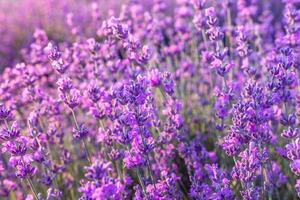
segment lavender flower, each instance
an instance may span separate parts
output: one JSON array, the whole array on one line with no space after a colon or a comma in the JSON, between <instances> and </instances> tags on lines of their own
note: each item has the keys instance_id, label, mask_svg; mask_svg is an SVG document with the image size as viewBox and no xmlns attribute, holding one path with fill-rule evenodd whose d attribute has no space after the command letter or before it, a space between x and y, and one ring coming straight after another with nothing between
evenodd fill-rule
<instances>
[{"instance_id":1,"label":"lavender flower","mask_svg":"<svg viewBox=\"0 0 300 200\"><path fill-rule=\"evenodd\" d=\"M182 0L172 1L156 0L152 1L140 0L104 2L100 0L92 2L69 0L62 1L54 0L35 1L25 0L21 2L0 2L0 61L0 139L0 199L76 199L87 200L110 199L118 200L127 199L145 200L170 199L295 199L300 195L299 118L300 114L299 79L299 42L300 20L298 0L287 1L225 0ZM33 9L36 16L20 17L21 11Z\"/></svg>"}]
</instances>

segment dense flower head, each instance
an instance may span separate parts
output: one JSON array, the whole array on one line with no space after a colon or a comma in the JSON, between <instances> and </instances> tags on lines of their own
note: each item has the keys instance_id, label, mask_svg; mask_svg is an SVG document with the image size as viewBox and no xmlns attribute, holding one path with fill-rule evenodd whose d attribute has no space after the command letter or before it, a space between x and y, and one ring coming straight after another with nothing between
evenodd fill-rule
<instances>
[{"instance_id":1,"label":"dense flower head","mask_svg":"<svg viewBox=\"0 0 300 200\"><path fill-rule=\"evenodd\" d=\"M89 131L85 126L84 124L79 124L78 127L73 128L73 137L76 139L81 139L87 136L89 132Z\"/></svg>"},{"instance_id":2,"label":"dense flower head","mask_svg":"<svg viewBox=\"0 0 300 200\"><path fill-rule=\"evenodd\" d=\"M88 89L87 92L90 99L95 103L99 101L104 95L104 93L103 89L102 89L98 86L94 84L91 84Z\"/></svg>"},{"instance_id":3,"label":"dense flower head","mask_svg":"<svg viewBox=\"0 0 300 200\"><path fill-rule=\"evenodd\" d=\"M37 169L34 167L30 165L32 164L26 163L21 163L16 166L16 176L23 179L27 177L31 177L36 173Z\"/></svg>"},{"instance_id":4,"label":"dense flower head","mask_svg":"<svg viewBox=\"0 0 300 200\"><path fill-rule=\"evenodd\" d=\"M86 167L86 172L85 176L86 178L96 180L96 181L99 180L104 177L108 175L108 173L110 170L110 164L108 163L101 163L101 161L97 160L89 167Z\"/></svg>"},{"instance_id":5,"label":"dense flower head","mask_svg":"<svg viewBox=\"0 0 300 200\"><path fill-rule=\"evenodd\" d=\"M20 128L17 123L16 121L12 124L11 128L3 128L0 133L0 139L5 141L12 140L19 137L20 135Z\"/></svg>"},{"instance_id":6,"label":"dense flower head","mask_svg":"<svg viewBox=\"0 0 300 200\"><path fill-rule=\"evenodd\" d=\"M58 89L62 92L69 92L73 87L71 79L68 77L64 77L60 78L57 82L58 87L59 85Z\"/></svg>"},{"instance_id":7,"label":"dense flower head","mask_svg":"<svg viewBox=\"0 0 300 200\"><path fill-rule=\"evenodd\" d=\"M11 111L8 109L2 104L0 104L0 119L2 120L6 120L10 115Z\"/></svg>"}]
</instances>

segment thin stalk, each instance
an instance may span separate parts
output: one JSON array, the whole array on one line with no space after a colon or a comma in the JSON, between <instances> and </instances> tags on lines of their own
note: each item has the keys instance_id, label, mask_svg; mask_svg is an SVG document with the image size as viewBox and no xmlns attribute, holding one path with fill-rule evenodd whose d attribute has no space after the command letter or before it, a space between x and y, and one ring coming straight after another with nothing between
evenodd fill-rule
<instances>
[{"instance_id":1,"label":"thin stalk","mask_svg":"<svg viewBox=\"0 0 300 200\"><path fill-rule=\"evenodd\" d=\"M145 186L141 176L140 169L138 168L137 167L136 171L138 178L139 181L143 191L146 196L147 198L148 196L148 194L147 194Z\"/></svg>"},{"instance_id":2,"label":"thin stalk","mask_svg":"<svg viewBox=\"0 0 300 200\"><path fill-rule=\"evenodd\" d=\"M264 183L264 168L262 164L261 167L261 178L262 192L262 200L266 199L265 198Z\"/></svg>"},{"instance_id":3,"label":"thin stalk","mask_svg":"<svg viewBox=\"0 0 300 200\"><path fill-rule=\"evenodd\" d=\"M231 31L232 27L231 12L230 7L227 7L226 18L227 16L227 25L229 30L228 31L228 44L230 51L229 51L231 55L232 53L232 48L231 44L232 38Z\"/></svg>"},{"instance_id":4,"label":"thin stalk","mask_svg":"<svg viewBox=\"0 0 300 200\"><path fill-rule=\"evenodd\" d=\"M30 179L30 178L27 177L26 179L29 185L32 192L33 193L36 200L39 200L38 195L34 186Z\"/></svg>"},{"instance_id":5,"label":"thin stalk","mask_svg":"<svg viewBox=\"0 0 300 200\"><path fill-rule=\"evenodd\" d=\"M84 138L83 137L82 142L85 150L86 156L87 154L87 159L90 164L92 164L92 160L89 152Z\"/></svg>"},{"instance_id":6,"label":"thin stalk","mask_svg":"<svg viewBox=\"0 0 300 200\"><path fill-rule=\"evenodd\" d=\"M265 181L264 178L264 165L265 164L261 163L261 168L260 166L261 174L261 180L262 194L262 200L266 199L265 198L264 182ZM262 154L263 149L264 148L260 145L259 144L259 149Z\"/></svg>"},{"instance_id":7,"label":"thin stalk","mask_svg":"<svg viewBox=\"0 0 300 200\"><path fill-rule=\"evenodd\" d=\"M201 31L202 37L207 51L208 50L209 50L207 39L206 34L204 30Z\"/></svg>"},{"instance_id":8,"label":"thin stalk","mask_svg":"<svg viewBox=\"0 0 300 200\"><path fill-rule=\"evenodd\" d=\"M108 153L106 145L105 144L104 142L102 146L100 143L100 151L103 151L105 156L106 161L107 160L110 160L107 151ZM104 131L105 131L105 127L102 119L98 119L100 120L98 121L100 126L103 130ZM99 109L98 105L97 103L97 106Z\"/></svg>"},{"instance_id":9,"label":"thin stalk","mask_svg":"<svg viewBox=\"0 0 300 200\"><path fill-rule=\"evenodd\" d=\"M77 121L77 119L75 113L73 109L71 109L72 116L77 129L79 129L79 125Z\"/></svg>"},{"instance_id":10,"label":"thin stalk","mask_svg":"<svg viewBox=\"0 0 300 200\"><path fill-rule=\"evenodd\" d=\"M4 120L6 128L9 130L10 130L9 124L8 123L6 119Z\"/></svg>"},{"instance_id":11,"label":"thin stalk","mask_svg":"<svg viewBox=\"0 0 300 200\"><path fill-rule=\"evenodd\" d=\"M237 162L236 157L235 155L233 158L235 164L235 166ZM243 189L244 189L244 185L243 185L242 181L240 181L242 188Z\"/></svg>"},{"instance_id":12,"label":"thin stalk","mask_svg":"<svg viewBox=\"0 0 300 200\"><path fill-rule=\"evenodd\" d=\"M226 79L224 75L223 77L223 84L225 92L229 91L228 90L227 80Z\"/></svg>"},{"instance_id":13,"label":"thin stalk","mask_svg":"<svg viewBox=\"0 0 300 200\"><path fill-rule=\"evenodd\" d=\"M143 192L144 193L147 198L148 196L148 194L147 194L145 186L143 181L142 178L140 171L140 170L139 166L137 169L136 167L136 171L138 178L139 182L142 188ZM131 152L130 151L130 145L125 147L127 148L127 149L130 155L132 156Z\"/></svg>"},{"instance_id":14,"label":"thin stalk","mask_svg":"<svg viewBox=\"0 0 300 200\"><path fill-rule=\"evenodd\" d=\"M123 179L121 171L119 167L118 160L114 161L117 172L118 177L122 182L123 180Z\"/></svg>"},{"instance_id":15,"label":"thin stalk","mask_svg":"<svg viewBox=\"0 0 300 200\"><path fill-rule=\"evenodd\" d=\"M123 180L124 179L126 175L126 169L123 163L124 162L120 162L121 169L122 175Z\"/></svg>"},{"instance_id":16,"label":"thin stalk","mask_svg":"<svg viewBox=\"0 0 300 200\"><path fill-rule=\"evenodd\" d=\"M184 192L183 193L184 196L182 196L186 199L189 199L188 195L188 191L182 181L183 180L179 180L179 184L182 188Z\"/></svg>"},{"instance_id":17,"label":"thin stalk","mask_svg":"<svg viewBox=\"0 0 300 200\"><path fill-rule=\"evenodd\" d=\"M151 180L152 184L153 184L155 189L156 189L156 186L153 174L151 168L150 164L149 155L147 155L147 166Z\"/></svg>"},{"instance_id":18,"label":"thin stalk","mask_svg":"<svg viewBox=\"0 0 300 200\"><path fill-rule=\"evenodd\" d=\"M160 86L159 89L159 90L163 97L165 101L167 101L167 97L165 93L164 92Z\"/></svg>"},{"instance_id":19,"label":"thin stalk","mask_svg":"<svg viewBox=\"0 0 300 200\"><path fill-rule=\"evenodd\" d=\"M84 145L85 152L87 156L87 159L90 164L92 163L91 157L87 147L86 143L84 139L82 139L83 147ZM79 128L80 128L78 123L77 120L75 113L73 109L71 109L72 116L77 129L79 130Z\"/></svg>"}]
</instances>

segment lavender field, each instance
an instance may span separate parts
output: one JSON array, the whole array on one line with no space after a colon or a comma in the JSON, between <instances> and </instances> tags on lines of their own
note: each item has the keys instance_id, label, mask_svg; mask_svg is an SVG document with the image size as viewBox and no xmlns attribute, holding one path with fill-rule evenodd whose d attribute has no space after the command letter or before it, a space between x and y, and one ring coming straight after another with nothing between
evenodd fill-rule
<instances>
[{"instance_id":1,"label":"lavender field","mask_svg":"<svg viewBox=\"0 0 300 200\"><path fill-rule=\"evenodd\" d=\"M300 0L63 0L0 0L0 199L21 200L237 200L289 200L300 199Z\"/></svg>"}]
</instances>

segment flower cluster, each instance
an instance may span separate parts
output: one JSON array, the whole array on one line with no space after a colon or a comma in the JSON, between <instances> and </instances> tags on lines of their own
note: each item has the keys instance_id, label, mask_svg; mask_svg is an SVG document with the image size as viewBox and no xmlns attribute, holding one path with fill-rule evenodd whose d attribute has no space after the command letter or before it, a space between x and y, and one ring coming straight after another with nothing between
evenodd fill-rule
<instances>
[{"instance_id":1,"label":"flower cluster","mask_svg":"<svg viewBox=\"0 0 300 200\"><path fill-rule=\"evenodd\" d=\"M13 59L4 61L11 64L0 75L0 199L41 200L61 199L100 200L111 199L160 200L215 199L220 200L243 199L247 200L270 199L295 199L300 196L300 106L299 83L300 29L299 0L272 0L268 1L246 0L183 0L123 1L118 9L106 10L99 1L69 1L45 0L45 7L56 8L46 15L34 16L39 20L31 23L35 31L27 37L32 41L23 45L22 51L0 48L0 56L14 54ZM5 33L3 44L18 43L17 39L5 32L5 24L0 29L0 34ZM0 11L8 4L0 4ZM48 28L51 23L59 28ZM0 13L0 25L3 18Z\"/></svg>"}]
</instances>

